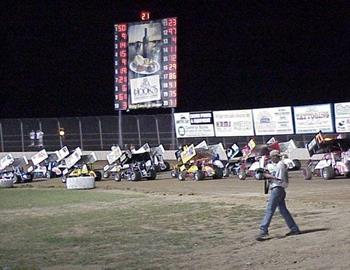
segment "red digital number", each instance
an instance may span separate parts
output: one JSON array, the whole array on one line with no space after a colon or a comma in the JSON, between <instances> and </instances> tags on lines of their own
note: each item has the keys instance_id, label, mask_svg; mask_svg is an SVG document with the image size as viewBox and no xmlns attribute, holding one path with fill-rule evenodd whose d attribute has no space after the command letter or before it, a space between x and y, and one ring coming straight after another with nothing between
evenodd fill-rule
<instances>
[{"instance_id":1,"label":"red digital number","mask_svg":"<svg viewBox=\"0 0 350 270\"><path fill-rule=\"evenodd\" d=\"M176 107L177 100L175 99L170 99L169 102L169 106L172 107Z\"/></svg>"},{"instance_id":2,"label":"red digital number","mask_svg":"<svg viewBox=\"0 0 350 270\"><path fill-rule=\"evenodd\" d=\"M118 83L123 84L123 83L127 83L127 77L125 76L119 76L118 79Z\"/></svg>"},{"instance_id":3,"label":"red digital number","mask_svg":"<svg viewBox=\"0 0 350 270\"><path fill-rule=\"evenodd\" d=\"M176 89L177 83L176 85L176 81L169 81L169 88L174 89Z\"/></svg>"},{"instance_id":4,"label":"red digital number","mask_svg":"<svg viewBox=\"0 0 350 270\"><path fill-rule=\"evenodd\" d=\"M119 24L117 28L118 30L118 32L126 32L127 27L126 24Z\"/></svg>"},{"instance_id":5,"label":"red digital number","mask_svg":"<svg viewBox=\"0 0 350 270\"><path fill-rule=\"evenodd\" d=\"M140 14L140 19L143 21L151 19L150 18L150 12L148 11L141 11Z\"/></svg>"},{"instance_id":6,"label":"red digital number","mask_svg":"<svg viewBox=\"0 0 350 270\"><path fill-rule=\"evenodd\" d=\"M177 66L176 62L175 64L169 64L169 70L171 71L172 70L176 70Z\"/></svg>"},{"instance_id":7,"label":"red digital number","mask_svg":"<svg viewBox=\"0 0 350 270\"><path fill-rule=\"evenodd\" d=\"M172 35L176 35L176 28L174 27L170 28L169 27L168 32Z\"/></svg>"},{"instance_id":8,"label":"red digital number","mask_svg":"<svg viewBox=\"0 0 350 270\"><path fill-rule=\"evenodd\" d=\"M168 21L168 26L172 27L177 25L177 21L176 18L169 18Z\"/></svg>"},{"instance_id":9,"label":"red digital number","mask_svg":"<svg viewBox=\"0 0 350 270\"><path fill-rule=\"evenodd\" d=\"M176 47L177 46L171 46L169 47L170 49L170 53L176 53L177 52Z\"/></svg>"},{"instance_id":10,"label":"red digital number","mask_svg":"<svg viewBox=\"0 0 350 270\"><path fill-rule=\"evenodd\" d=\"M124 58L128 55L127 54L126 50L120 50L119 55L119 56Z\"/></svg>"},{"instance_id":11,"label":"red digital number","mask_svg":"<svg viewBox=\"0 0 350 270\"><path fill-rule=\"evenodd\" d=\"M125 42L120 42L119 44L119 48L122 49L126 49L127 47L127 42L123 41Z\"/></svg>"},{"instance_id":12,"label":"red digital number","mask_svg":"<svg viewBox=\"0 0 350 270\"><path fill-rule=\"evenodd\" d=\"M127 68L125 67L121 67L119 70L120 74L127 74Z\"/></svg>"},{"instance_id":13,"label":"red digital number","mask_svg":"<svg viewBox=\"0 0 350 270\"><path fill-rule=\"evenodd\" d=\"M176 62L176 55L169 55L169 58L170 62Z\"/></svg>"},{"instance_id":14,"label":"red digital number","mask_svg":"<svg viewBox=\"0 0 350 270\"><path fill-rule=\"evenodd\" d=\"M170 90L169 92L169 96L172 97L176 97L176 90Z\"/></svg>"},{"instance_id":15,"label":"red digital number","mask_svg":"<svg viewBox=\"0 0 350 270\"><path fill-rule=\"evenodd\" d=\"M176 73L169 73L169 78L170 80L175 79L176 79L177 76Z\"/></svg>"}]
</instances>

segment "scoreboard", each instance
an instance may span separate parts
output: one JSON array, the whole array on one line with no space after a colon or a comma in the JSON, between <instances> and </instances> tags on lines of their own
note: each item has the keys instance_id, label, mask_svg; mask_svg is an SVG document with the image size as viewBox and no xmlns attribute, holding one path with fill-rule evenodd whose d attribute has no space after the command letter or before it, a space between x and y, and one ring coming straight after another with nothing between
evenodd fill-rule
<instances>
[{"instance_id":1,"label":"scoreboard","mask_svg":"<svg viewBox=\"0 0 350 270\"><path fill-rule=\"evenodd\" d=\"M115 110L122 110L152 108L171 108L177 106L177 18L166 18L164 19L138 22L115 24L115 31Z\"/></svg>"}]
</instances>

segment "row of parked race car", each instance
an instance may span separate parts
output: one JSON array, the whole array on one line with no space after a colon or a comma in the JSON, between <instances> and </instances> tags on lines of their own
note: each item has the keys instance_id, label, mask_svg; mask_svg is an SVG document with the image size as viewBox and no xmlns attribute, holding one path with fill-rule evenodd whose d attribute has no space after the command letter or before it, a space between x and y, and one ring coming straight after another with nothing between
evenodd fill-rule
<instances>
[{"instance_id":1,"label":"row of parked race car","mask_svg":"<svg viewBox=\"0 0 350 270\"><path fill-rule=\"evenodd\" d=\"M108 164L102 169L95 168L94 164L98 160L94 151L87 155L83 155L81 150L78 146L74 151L70 152L66 146L59 150L49 154L44 148L29 159L25 156L19 158L15 158L9 153L0 159L0 178L10 180L14 183L21 183L30 182L36 178L50 178L61 177L62 182L66 182L68 177L89 176L93 176L97 182L103 178L108 178L113 177L117 182L123 179L135 181L145 178L152 180L156 178L157 171L164 171L170 169L170 164L163 159L164 149L162 145L151 148L146 144L138 150L130 149L123 151L117 146L112 146L111 151L106 157Z\"/></svg>"},{"instance_id":2,"label":"row of parked race car","mask_svg":"<svg viewBox=\"0 0 350 270\"><path fill-rule=\"evenodd\" d=\"M186 179L201 180L207 178L219 179L232 175L236 175L242 180L251 177L258 180L263 179L263 173L267 171L271 173L274 169L269 157L269 152L274 149L280 151L283 155L283 161L289 170L301 170L301 162L297 159L289 159L287 154L297 148L293 140L286 142L278 142L273 137L265 144L257 145L252 138L242 149L236 143L225 149L222 143L209 145L204 141L196 145L184 145L175 152L176 164L171 168L169 163L163 159L165 151L162 145L151 148L147 143L138 149L131 148L122 151L119 146L112 146L111 150L106 157L108 164L101 169L94 168L94 164L97 160L94 152L84 156L79 147L71 152L65 147L49 155L44 148L29 159L24 156L20 158L14 158L10 153L0 159L0 178L15 183L29 182L36 178L46 178L61 177L62 182L66 182L67 177L92 176L97 180L112 178L117 181L126 180L137 181L142 179L155 180L158 172L171 170L171 176L181 181ZM350 139L331 136L326 136L320 132L305 146L311 157L303 171L304 179L308 180L315 176L320 176L327 180L340 175L350 177Z\"/></svg>"},{"instance_id":3,"label":"row of parked race car","mask_svg":"<svg viewBox=\"0 0 350 270\"><path fill-rule=\"evenodd\" d=\"M282 155L282 160L289 170L301 170L301 162L297 159L290 159L287 155L297 148L296 144L292 139L287 142L279 142L273 137L264 144L257 145L252 138L241 150L237 144L235 144L225 150L221 143L214 145L207 145L204 141L197 145L185 145L181 150L176 153L178 163L172 172L172 176L176 177L180 180L184 180L187 176L191 176L195 180L200 180L206 177L212 177L217 179L231 175L237 175L242 181L249 176L261 181L265 172L273 173L275 169L275 165L271 162L269 155L270 151L275 150L279 150ZM320 131L305 145L310 157L302 171L303 176L305 180L310 180L314 176L321 177L326 180L332 179L338 176L350 177L350 139L341 136L333 135L325 135Z\"/></svg>"}]
</instances>

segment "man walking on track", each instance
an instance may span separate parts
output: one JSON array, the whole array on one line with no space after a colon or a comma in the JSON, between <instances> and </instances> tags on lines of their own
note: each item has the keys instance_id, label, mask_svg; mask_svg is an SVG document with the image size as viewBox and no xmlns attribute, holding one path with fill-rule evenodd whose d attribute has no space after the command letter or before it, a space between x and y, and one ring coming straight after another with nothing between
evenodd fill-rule
<instances>
[{"instance_id":1,"label":"man walking on track","mask_svg":"<svg viewBox=\"0 0 350 270\"><path fill-rule=\"evenodd\" d=\"M261 222L260 227L260 232L256 238L256 240L260 241L268 239L268 228L277 207L278 207L281 214L290 230L285 236L301 234L299 228L287 208L285 202L286 193L285 189L287 188L288 184L288 170L285 164L281 160L281 156L279 150L272 150L270 153L270 157L275 166L275 171L270 174L264 174L265 178L269 179L270 185L271 194L266 208L265 214Z\"/></svg>"}]
</instances>

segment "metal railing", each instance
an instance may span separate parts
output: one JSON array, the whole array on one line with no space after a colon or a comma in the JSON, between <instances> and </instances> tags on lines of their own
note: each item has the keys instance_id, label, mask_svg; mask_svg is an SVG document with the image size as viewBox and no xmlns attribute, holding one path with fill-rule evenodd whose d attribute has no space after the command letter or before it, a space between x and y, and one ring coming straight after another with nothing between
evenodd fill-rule
<instances>
[{"instance_id":1,"label":"metal railing","mask_svg":"<svg viewBox=\"0 0 350 270\"><path fill-rule=\"evenodd\" d=\"M0 119L0 152L22 152L35 151L41 148L44 148L49 151L54 151L65 145L71 150L78 146L87 151L109 150L112 145L120 144L119 140L122 138L122 148L129 144L133 144L138 147L148 142L152 146L162 144L166 150L175 150L179 145L195 143L195 144L205 140L210 144L221 142L227 147L235 143L241 146L245 145L249 141L250 137L221 137L191 138L175 139L174 129L172 126L172 114L160 114L156 115L123 115L121 129L119 131L118 116L71 117L63 118L12 119ZM304 147L305 143L311 140L314 134L299 135L294 134L290 135L279 135L274 137L279 141L287 141L293 138L299 147ZM34 144L30 136L32 131L43 131L43 137L42 146L36 138ZM255 136L256 143L264 143L272 136ZM64 136L60 136L59 129L64 129Z\"/></svg>"}]
</instances>

